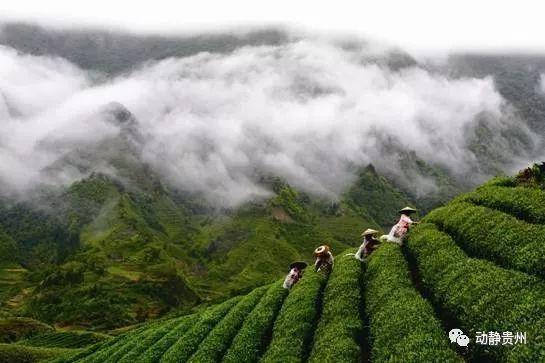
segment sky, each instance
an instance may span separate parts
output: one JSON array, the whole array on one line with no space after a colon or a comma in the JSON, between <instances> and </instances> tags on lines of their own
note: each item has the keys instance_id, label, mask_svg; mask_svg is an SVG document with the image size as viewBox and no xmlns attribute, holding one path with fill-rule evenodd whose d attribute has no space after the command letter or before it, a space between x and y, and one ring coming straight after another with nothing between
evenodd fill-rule
<instances>
[{"instance_id":1,"label":"sky","mask_svg":"<svg viewBox=\"0 0 545 363\"><path fill-rule=\"evenodd\" d=\"M277 0L268 2L240 0L218 1L205 0L193 1L169 1L165 0L143 1L109 0L75 1L50 0L43 2L28 0L2 0L0 4L0 20L28 20L61 27L72 26L109 26L137 32L182 33L201 31L214 31L234 27L273 25L291 26L314 32L357 34L392 43L415 53L442 51L471 50L492 51L513 50L531 52L545 52L545 44L543 15L545 6L539 1L520 0L516 1L470 1L466 0L446 1L415 0L409 1L355 1Z\"/></svg>"}]
</instances>

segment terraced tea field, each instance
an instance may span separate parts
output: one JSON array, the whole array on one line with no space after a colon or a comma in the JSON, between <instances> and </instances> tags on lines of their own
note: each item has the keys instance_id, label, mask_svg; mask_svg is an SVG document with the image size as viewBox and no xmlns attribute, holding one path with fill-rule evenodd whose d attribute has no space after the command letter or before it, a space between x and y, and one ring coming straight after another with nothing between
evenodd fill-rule
<instances>
[{"instance_id":1,"label":"terraced tea field","mask_svg":"<svg viewBox=\"0 0 545 363\"><path fill-rule=\"evenodd\" d=\"M438 362L486 361L509 362L545 362L545 252L545 194L543 190L515 186L503 180L495 180L484 185L473 192L460 196L444 207L434 210L412 229L408 240L403 247L385 242L364 264L353 258L354 249L337 254L333 271L329 276L308 269L299 283L289 292L282 288L282 281L258 288L247 294L207 308L200 313L153 322L106 341L97 343L83 350L73 351L51 361L58 363L147 362ZM478 332L501 332L506 331L527 333L525 343L488 345L479 344L474 340ZM461 347L449 341L448 332L453 328L461 328L470 339L468 347Z\"/></svg>"}]
</instances>

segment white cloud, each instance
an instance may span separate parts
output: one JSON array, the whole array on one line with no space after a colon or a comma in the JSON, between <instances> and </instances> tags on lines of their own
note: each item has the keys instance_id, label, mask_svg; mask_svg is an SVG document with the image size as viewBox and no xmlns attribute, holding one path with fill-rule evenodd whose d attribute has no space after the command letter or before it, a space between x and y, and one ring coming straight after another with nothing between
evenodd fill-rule
<instances>
[{"instance_id":1,"label":"white cloud","mask_svg":"<svg viewBox=\"0 0 545 363\"><path fill-rule=\"evenodd\" d=\"M234 205L254 197L269 194L255 181L257 173L263 172L281 176L297 186L311 192L329 196L338 195L353 177L353 166L365 166L371 161L380 169L394 174L399 167L395 155L385 155L379 147L387 137L401 148L414 151L426 161L442 165L456 173L472 173L476 166L475 156L468 150L467 137L478 115L487 115L498 129L505 127L503 116L504 101L495 89L492 79L450 79L418 67L406 68L396 72L380 65L361 61L365 50L343 50L330 42L314 39L278 46L246 47L226 55L202 53L188 58L174 58L147 65L129 75L101 84L90 84L85 73L62 61L17 55L8 49L0 49L0 57L27 71L24 82L26 91L7 104L22 115L0 121L10 127L0 130L0 180L14 188L31 185L38 180L39 171L67 151L66 147L99 141L118 132L112 125L96 120L97 110L111 101L121 102L137 117L140 131L144 136L143 158L175 186L192 191L204 192L208 198L223 205ZM0 83L2 94L17 94L17 80L8 79ZM34 82L49 91L45 100L31 92ZM64 148L41 150L40 144L54 140Z\"/></svg>"}]
</instances>

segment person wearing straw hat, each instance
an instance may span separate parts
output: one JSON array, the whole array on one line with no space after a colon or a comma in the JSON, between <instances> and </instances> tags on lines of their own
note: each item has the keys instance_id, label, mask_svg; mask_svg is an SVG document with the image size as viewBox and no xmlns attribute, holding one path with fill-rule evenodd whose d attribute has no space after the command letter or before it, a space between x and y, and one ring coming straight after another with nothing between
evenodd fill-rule
<instances>
[{"instance_id":1,"label":"person wearing straw hat","mask_svg":"<svg viewBox=\"0 0 545 363\"><path fill-rule=\"evenodd\" d=\"M412 220L410 216L415 213L416 213L416 209L407 206L400 210L400 218L397 224L393 226L388 235L387 240L391 242L397 243L401 245L411 225L417 223Z\"/></svg>"},{"instance_id":2,"label":"person wearing straw hat","mask_svg":"<svg viewBox=\"0 0 545 363\"><path fill-rule=\"evenodd\" d=\"M319 271L324 270L327 274L331 272L334 262L334 259L330 247L326 245L318 246L314 251L314 257L316 258L315 265L315 271Z\"/></svg>"},{"instance_id":3,"label":"person wearing straw hat","mask_svg":"<svg viewBox=\"0 0 545 363\"><path fill-rule=\"evenodd\" d=\"M302 276L303 270L307 267L307 263L301 261L297 261L290 264L290 270L284 281L283 286L286 289L290 289L299 281Z\"/></svg>"},{"instance_id":4,"label":"person wearing straw hat","mask_svg":"<svg viewBox=\"0 0 545 363\"><path fill-rule=\"evenodd\" d=\"M379 232L373 229L366 229L362 234L363 240L361 245L355 255L355 258L361 261L364 261L364 258L371 254L378 247L380 243L374 236Z\"/></svg>"}]
</instances>

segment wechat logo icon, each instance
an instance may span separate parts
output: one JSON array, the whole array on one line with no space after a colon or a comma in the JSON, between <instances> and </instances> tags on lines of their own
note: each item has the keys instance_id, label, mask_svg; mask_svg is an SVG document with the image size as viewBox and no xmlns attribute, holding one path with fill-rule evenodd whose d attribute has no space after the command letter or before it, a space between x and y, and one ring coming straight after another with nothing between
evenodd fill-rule
<instances>
[{"instance_id":1,"label":"wechat logo icon","mask_svg":"<svg viewBox=\"0 0 545 363\"><path fill-rule=\"evenodd\" d=\"M452 329L449 333L449 338L451 342L452 343L456 343L460 346L463 347L467 347L469 343L469 337L463 333L463 331L459 329Z\"/></svg>"}]
</instances>

